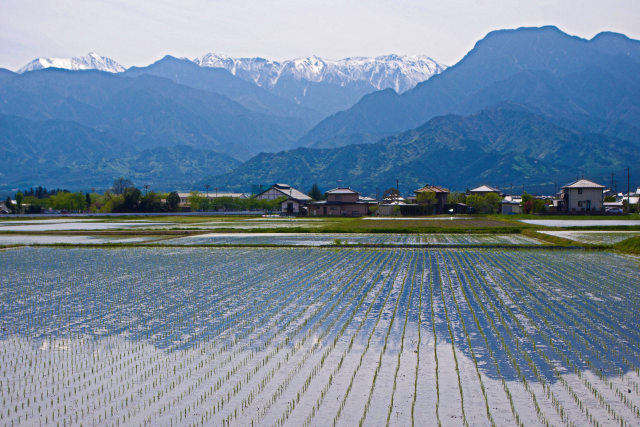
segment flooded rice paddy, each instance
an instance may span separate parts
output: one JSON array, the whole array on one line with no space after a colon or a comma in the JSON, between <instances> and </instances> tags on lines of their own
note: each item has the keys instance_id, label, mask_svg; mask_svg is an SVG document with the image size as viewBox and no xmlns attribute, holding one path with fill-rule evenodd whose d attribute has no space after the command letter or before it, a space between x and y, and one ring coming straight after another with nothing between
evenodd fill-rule
<instances>
[{"instance_id":1,"label":"flooded rice paddy","mask_svg":"<svg viewBox=\"0 0 640 427\"><path fill-rule=\"evenodd\" d=\"M639 259L604 252L514 249L207 248L22 248L0 251L0 359L0 425L382 425L440 424L447 425L638 425L640 421L640 307Z\"/></svg>"}]
</instances>

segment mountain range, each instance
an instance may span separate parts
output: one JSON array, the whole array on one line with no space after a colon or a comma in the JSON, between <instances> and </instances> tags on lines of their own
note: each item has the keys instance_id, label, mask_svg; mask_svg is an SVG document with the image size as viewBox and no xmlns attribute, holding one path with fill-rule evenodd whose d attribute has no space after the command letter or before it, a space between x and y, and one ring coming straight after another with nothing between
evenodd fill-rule
<instances>
[{"instance_id":1,"label":"mountain range","mask_svg":"<svg viewBox=\"0 0 640 427\"><path fill-rule=\"evenodd\" d=\"M195 68L188 66L192 63L203 68L216 70L219 79L223 79L221 71L226 70L238 79L260 88L274 96L283 98L301 106L303 111L312 120L318 121L328 115L350 107L364 95L380 89L391 88L400 93L442 71L447 67L426 56L414 56L390 55L375 57L359 57L331 60L313 56L282 61L259 58L237 58L211 53L193 59L166 57L149 66L126 69L112 59L92 53L82 57L66 58L37 58L19 69L18 73L50 68L77 70L93 69L113 73L125 72L131 76L147 73L171 78L178 83L185 78L183 71L178 71L177 62L192 75L196 73ZM223 83L233 86L232 91L242 84L227 77ZM217 83L215 90L225 87ZM202 82L195 84L202 89Z\"/></svg>"},{"instance_id":2,"label":"mountain range","mask_svg":"<svg viewBox=\"0 0 640 427\"><path fill-rule=\"evenodd\" d=\"M315 57L281 62L258 58L232 58L211 54L191 60L167 56L149 66L117 71L42 69L17 73L0 69L0 143L4 145L0 165L0 188L31 185L107 187L113 176L127 176L160 186L186 189L205 184L246 191L254 184L285 182L305 188L316 182L324 186L349 185L369 195L400 180L402 191L410 191L427 182L460 190L483 182L501 186L526 183L544 185L546 191L581 174L596 180L640 159L640 42L609 31L587 40L566 34L554 27L494 31L485 36L459 63L447 68L426 57L391 56L330 61ZM58 61L56 66L71 68L81 66ZM55 61L39 61L31 67L42 67ZM95 61L95 69L107 62Z\"/></svg>"}]
</instances>

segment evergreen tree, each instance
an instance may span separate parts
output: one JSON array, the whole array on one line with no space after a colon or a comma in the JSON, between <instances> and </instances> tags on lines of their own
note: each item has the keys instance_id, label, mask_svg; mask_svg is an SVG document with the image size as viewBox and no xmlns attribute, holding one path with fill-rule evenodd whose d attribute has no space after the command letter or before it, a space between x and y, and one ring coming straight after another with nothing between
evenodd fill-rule
<instances>
[{"instance_id":1,"label":"evergreen tree","mask_svg":"<svg viewBox=\"0 0 640 427\"><path fill-rule=\"evenodd\" d=\"M324 196L322 192L321 192L317 183L314 183L309 193L307 194L314 200L320 200L324 199Z\"/></svg>"},{"instance_id":2,"label":"evergreen tree","mask_svg":"<svg viewBox=\"0 0 640 427\"><path fill-rule=\"evenodd\" d=\"M168 210L172 212L178 211L180 200L180 198L177 192L174 191L170 193L169 194L166 200Z\"/></svg>"}]
</instances>

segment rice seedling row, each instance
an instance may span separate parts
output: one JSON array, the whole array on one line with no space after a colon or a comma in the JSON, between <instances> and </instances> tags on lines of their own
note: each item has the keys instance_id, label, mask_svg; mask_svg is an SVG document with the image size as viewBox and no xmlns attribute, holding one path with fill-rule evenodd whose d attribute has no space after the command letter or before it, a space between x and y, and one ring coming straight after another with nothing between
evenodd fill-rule
<instances>
[{"instance_id":1,"label":"rice seedling row","mask_svg":"<svg viewBox=\"0 0 640 427\"><path fill-rule=\"evenodd\" d=\"M613 409L609 399L604 398L597 388L593 386L587 378L581 372L585 365L593 371L597 371L589 359L584 354L584 350L572 344L575 340L580 338L573 332L571 337L564 336L561 331L573 331L572 327L566 327L567 325L560 319L555 316L563 327L559 328L548 328L549 332L544 331L536 324L531 323L538 332L540 336L556 354L567 366L573 370L582 383L575 386L578 387L583 385L589 390L595 399L595 408L599 404L604 407L615 420L617 416ZM591 421L589 407L594 408L593 401L591 405L583 405L582 401L574 393L574 398L580 409L584 411ZM560 352L554 342L560 341L564 348L568 349L573 358L569 358L565 352ZM531 307L527 300L528 299L518 296L518 301L524 301L527 307ZM546 326L550 326L546 318L542 315L541 319ZM613 389L613 385L607 380L607 389ZM628 408L635 412L633 405L627 402ZM625 396L617 392L623 399L623 401L627 400ZM523 315L530 319L529 314L525 311ZM520 280L521 283L526 280ZM579 325L575 325L576 329ZM536 314L543 314L539 312ZM587 395L588 398L592 397Z\"/></svg>"}]
</instances>

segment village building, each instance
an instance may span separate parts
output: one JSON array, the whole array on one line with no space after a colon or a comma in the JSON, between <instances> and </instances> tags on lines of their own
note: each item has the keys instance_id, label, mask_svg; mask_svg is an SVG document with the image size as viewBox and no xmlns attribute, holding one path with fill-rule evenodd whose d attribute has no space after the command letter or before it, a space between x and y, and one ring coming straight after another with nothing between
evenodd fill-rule
<instances>
[{"instance_id":1,"label":"village building","mask_svg":"<svg viewBox=\"0 0 640 427\"><path fill-rule=\"evenodd\" d=\"M407 204L407 200L399 194L394 192L387 195L378 206L377 215L384 216L389 216L398 215L400 212L400 207Z\"/></svg>"},{"instance_id":2,"label":"village building","mask_svg":"<svg viewBox=\"0 0 640 427\"><path fill-rule=\"evenodd\" d=\"M432 214L442 214L446 212L446 206L448 202L449 190L445 188L433 185L428 185L428 184L423 187L414 191L416 195L416 201L418 205L425 207L430 211L423 213Z\"/></svg>"},{"instance_id":3,"label":"village building","mask_svg":"<svg viewBox=\"0 0 640 427\"><path fill-rule=\"evenodd\" d=\"M603 211L604 207L603 202L604 198L603 196L604 186L586 179L580 179L564 186L563 185L558 204L558 210L568 212L598 212Z\"/></svg>"},{"instance_id":4,"label":"village building","mask_svg":"<svg viewBox=\"0 0 640 427\"><path fill-rule=\"evenodd\" d=\"M522 213L522 200L521 196L516 196L508 195L503 198L500 204L501 208L501 214L518 214Z\"/></svg>"},{"instance_id":5,"label":"village building","mask_svg":"<svg viewBox=\"0 0 640 427\"><path fill-rule=\"evenodd\" d=\"M316 216L366 216L369 212L369 207L378 204L374 199L366 197L361 197L357 191L347 187L340 187L325 192L327 200L309 203L310 214Z\"/></svg>"},{"instance_id":6,"label":"village building","mask_svg":"<svg viewBox=\"0 0 640 427\"><path fill-rule=\"evenodd\" d=\"M500 196L503 196L503 193L498 189L494 187L487 185L482 185L480 186L475 188L468 191L468 194L478 195L483 196L485 196L490 193L494 193Z\"/></svg>"},{"instance_id":7,"label":"village building","mask_svg":"<svg viewBox=\"0 0 640 427\"><path fill-rule=\"evenodd\" d=\"M281 204L280 212L289 215L298 215L307 213L307 205L312 199L311 197L296 189L287 184L274 184L266 190L254 196L254 198L264 200L275 200L283 197L287 197Z\"/></svg>"}]
</instances>

